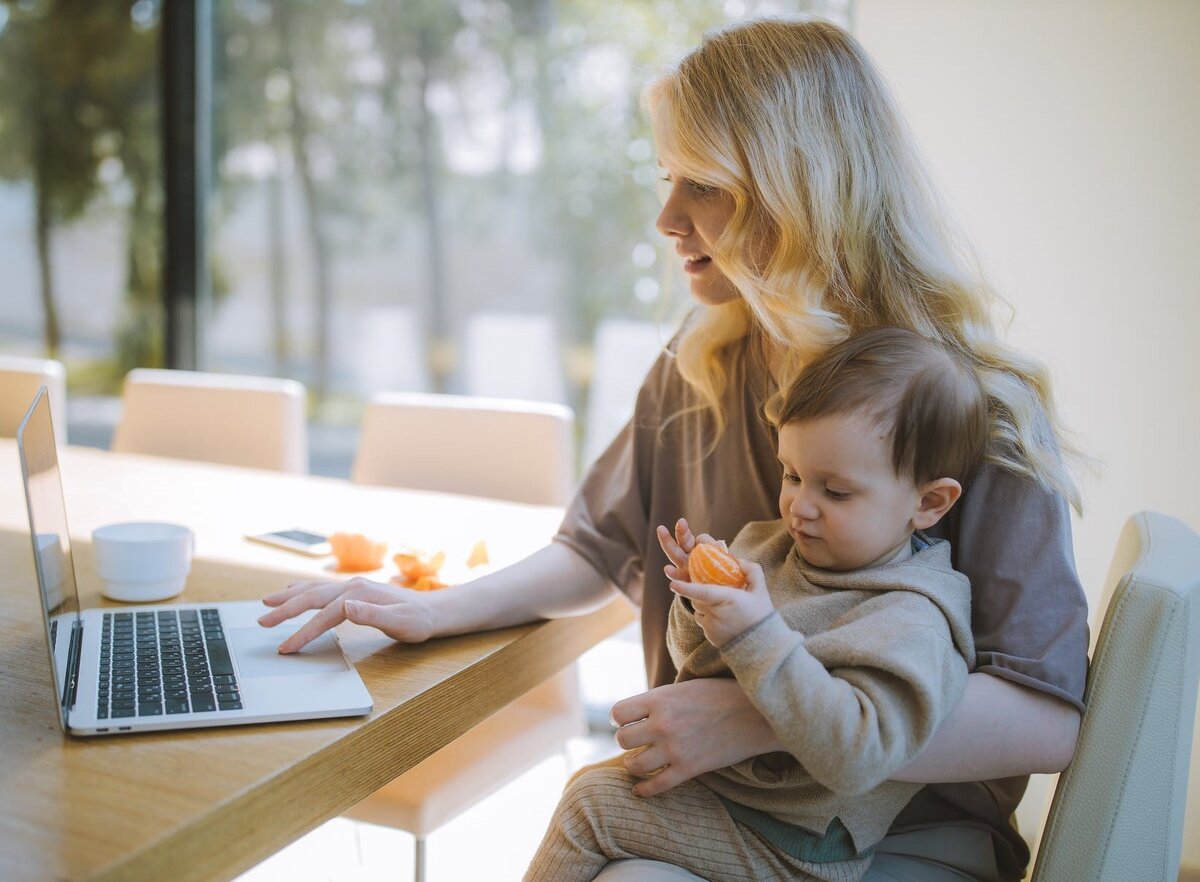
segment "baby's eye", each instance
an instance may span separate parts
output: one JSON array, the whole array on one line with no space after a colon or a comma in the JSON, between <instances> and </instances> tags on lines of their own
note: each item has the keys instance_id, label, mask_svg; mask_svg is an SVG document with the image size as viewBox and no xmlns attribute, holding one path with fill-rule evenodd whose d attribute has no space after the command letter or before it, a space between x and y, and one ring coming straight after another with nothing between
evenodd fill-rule
<instances>
[{"instance_id":1,"label":"baby's eye","mask_svg":"<svg viewBox=\"0 0 1200 882\"><path fill-rule=\"evenodd\" d=\"M844 501L850 498L851 493L843 491L839 491L828 488L826 488L825 492L828 498L835 501Z\"/></svg>"},{"instance_id":2,"label":"baby's eye","mask_svg":"<svg viewBox=\"0 0 1200 882\"><path fill-rule=\"evenodd\" d=\"M793 484L798 485L800 482L798 475L792 474L785 471L783 475L783 481L788 484Z\"/></svg>"}]
</instances>

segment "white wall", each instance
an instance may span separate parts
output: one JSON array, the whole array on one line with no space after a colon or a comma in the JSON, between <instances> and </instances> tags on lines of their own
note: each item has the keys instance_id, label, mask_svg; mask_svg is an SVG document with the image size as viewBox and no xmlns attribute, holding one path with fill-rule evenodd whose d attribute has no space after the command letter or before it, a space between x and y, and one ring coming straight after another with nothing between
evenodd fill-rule
<instances>
[{"instance_id":1,"label":"white wall","mask_svg":"<svg viewBox=\"0 0 1200 882\"><path fill-rule=\"evenodd\" d=\"M1062 415L1088 450L1102 461L1102 472L1084 482L1085 514L1075 531L1078 566L1094 613L1116 539L1127 515L1147 507L1175 515L1200 531L1200 114L1200 4L1191 0L1052 0L856 0L852 25L894 90L945 194L974 242L990 279L1017 310L1008 339L1045 359L1054 373ZM1200 739L1194 747L1184 862L1200 865Z\"/></svg>"}]
</instances>

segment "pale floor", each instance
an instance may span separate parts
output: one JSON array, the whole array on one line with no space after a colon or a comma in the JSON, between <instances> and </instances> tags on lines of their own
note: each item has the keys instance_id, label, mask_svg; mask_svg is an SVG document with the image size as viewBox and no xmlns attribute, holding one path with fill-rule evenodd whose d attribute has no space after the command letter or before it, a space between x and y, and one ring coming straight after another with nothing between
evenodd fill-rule
<instances>
[{"instance_id":1,"label":"pale floor","mask_svg":"<svg viewBox=\"0 0 1200 882\"><path fill-rule=\"evenodd\" d=\"M490 882L518 882L541 839L568 775L581 766L611 756L620 751L610 732L570 740L563 753L552 756L433 833L426 840L427 882L486 879ZM238 878L235 882L411 882L414 878L414 837L404 832L339 818L324 824ZM640 644L636 634L628 630L598 646L580 662L580 684L585 702L594 707L607 707L617 700L646 688Z\"/></svg>"}]
</instances>

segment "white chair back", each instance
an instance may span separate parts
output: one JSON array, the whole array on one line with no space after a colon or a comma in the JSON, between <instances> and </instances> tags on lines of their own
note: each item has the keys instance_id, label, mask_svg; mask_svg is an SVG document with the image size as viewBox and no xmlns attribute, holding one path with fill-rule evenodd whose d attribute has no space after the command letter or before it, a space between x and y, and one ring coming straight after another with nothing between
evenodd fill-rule
<instances>
[{"instance_id":1,"label":"white chair back","mask_svg":"<svg viewBox=\"0 0 1200 882\"><path fill-rule=\"evenodd\" d=\"M363 419L359 445L352 472L353 482L441 491L545 505L566 505L574 489L574 416L569 407L548 403L432 394L426 393L380 393L370 401Z\"/></svg>"},{"instance_id":2,"label":"white chair back","mask_svg":"<svg viewBox=\"0 0 1200 882\"><path fill-rule=\"evenodd\" d=\"M463 348L463 382L466 393L474 396L563 403L567 400L563 365L553 320L548 316L533 314L480 313L470 316L466 323Z\"/></svg>"},{"instance_id":3,"label":"white chair back","mask_svg":"<svg viewBox=\"0 0 1200 882\"><path fill-rule=\"evenodd\" d=\"M414 393L382 393L374 397L365 413L352 478L355 482L452 492L544 505L566 505L574 484L574 422L572 410L559 404ZM567 739L586 732L575 669L572 665L539 685L346 812L347 817L409 831L416 836L414 879L425 880L425 841L428 834L563 747Z\"/></svg>"},{"instance_id":4,"label":"white chair back","mask_svg":"<svg viewBox=\"0 0 1200 882\"><path fill-rule=\"evenodd\" d=\"M670 332L652 323L628 319L604 319L599 324L595 335L593 365L587 410L587 420L583 459L585 466L591 463L605 450L632 415L639 390L646 374L670 338Z\"/></svg>"},{"instance_id":5,"label":"white chair back","mask_svg":"<svg viewBox=\"0 0 1200 882\"><path fill-rule=\"evenodd\" d=\"M1200 667L1200 537L1179 520L1145 511L1129 519L1120 538L1109 578L1104 617L1088 677L1085 711L1075 757L1061 775L1042 837L1032 882L1079 879L1091 882L1175 882L1179 873L1188 777Z\"/></svg>"},{"instance_id":6,"label":"white chair back","mask_svg":"<svg viewBox=\"0 0 1200 882\"><path fill-rule=\"evenodd\" d=\"M112 450L274 470L302 474L308 471L308 447L305 414L306 393L303 385L295 380L171 370L135 369L126 376L122 400L122 414L112 439Z\"/></svg>"},{"instance_id":7,"label":"white chair back","mask_svg":"<svg viewBox=\"0 0 1200 882\"><path fill-rule=\"evenodd\" d=\"M63 364L57 360L0 354L0 437L15 437L17 429L40 387L47 386L56 441L61 448L67 442L66 409L66 376Z\"/></svg>"}]
</instances>

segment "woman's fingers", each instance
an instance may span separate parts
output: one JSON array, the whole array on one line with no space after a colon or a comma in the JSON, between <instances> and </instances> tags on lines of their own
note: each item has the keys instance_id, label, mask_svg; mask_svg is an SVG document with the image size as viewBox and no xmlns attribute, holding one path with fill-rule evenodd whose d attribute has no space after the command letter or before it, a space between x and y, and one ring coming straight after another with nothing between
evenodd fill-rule
<instances>
[{"instance_id":1,"label":"woman's fingers","mask_svg":"<svg viewBox=\"0 0 1200 882\"><path fill-rule=\"evenodd\" d=\"M422 642L432 636L432 618L427 605L414 601L386 604L378 604L360 600L346 600L343 604L345 616L351 622L376 628L394 640L413 643Z\"/></svg>"},{"instance_id":2,"label":"woman's fingers","mask_svg":"<svg viewBox=\"0 0 1200 882\"><path fill-rule=\"evenodd\" d=\"M265 627L272 627L309 610L324 607L345 590L345 582L314 582L293 583L283 590L263 599L266 604L276 607L259 616L258 623Z\"/></svg>"},{"instance_id":3,"label":"woman's fingers","mask_svg":"<svg viewBox=\"0 0 1200 882\"><path fill-rule=\"evenodd\" d=\"M634 750L645 747L654 741L653 729L648 725L648 721L643 719L622 725L617 730L614 737L618 745L626 750Z\"/></svg>"},{"instance_id":4,"label":"woman's fingers","mask_svg":"<svg viewBox=\"0 0 1200 882\"><path fill-rule=\"evenodd\" d=\"M269 611L259 618L259 623L267 628L312 609L320 610L313 618L279 645L278 651L282 653L296 652L321 634L345 620L345 601L349 599L362 600L372 603L387 603L395 601L400 589L378 584L362 578L354 578L344 582L315 583L306 590L300 592L275 609Z\"/></svg>"},{"instance_id":5,"label":"woman's fingers","mask_svg":"<svg viewBox=\"0 0 1200 882\"><path fill-rule=\"evenodd\" d=\"M645 749L628 752L623 758L624 767L633 775L643 778L649 777L663 770L667 763L666 757L663 751L654 746Z\"/></svg>"},{"instance_id":6,"label":"woman's fingers","mask_svg":"<svg viewBox=\"0 0 1200 882\"><path fill-rule=\"evenodd\" d=\"M345 592L327 605L302 627L286 639L278 646L277 651L282 654L296 652L325 632L345 620L344 605L344 599L349 592Z\"/></svg>"},{"instance_id":7,"label":"woman's fingers","mask_svg":"<svg viewBox=\"0 0 1200 882\"><path fill-rule=\"evenodd\" d=\"M320 585L329 584L328 580L318 581L310 580L290 583L282 589L262 597L262 601L265 605L274 607L279 606L297 595Z\"/></svg>"},{"instance_id":8,"label":"woman's fingers","mask_svg":"<svg viewBox=\"0 0 1200 882\"><path fill-rule=\"evenodd\" d=\"M663 793L693 777L695 773L689 773L667 764L661 770L637 783L632 790L635 796L644 798L653 796Z\"/></svg>"},{"instance_id":9,"label":"woman's fingers","mask_svg":"<svg viewBox=\"0 0 1200 882\"><path fill-rule=\"evenodd\" d=\"M649 713L650 701L650 693L646 692L619 701L614 704L610 713L610 719L615 726L624 727L632 723L646 719ZM624 747L629 748L640 745L624 743L618 733L618 741Z\"/></svg>"}]
</instances>

